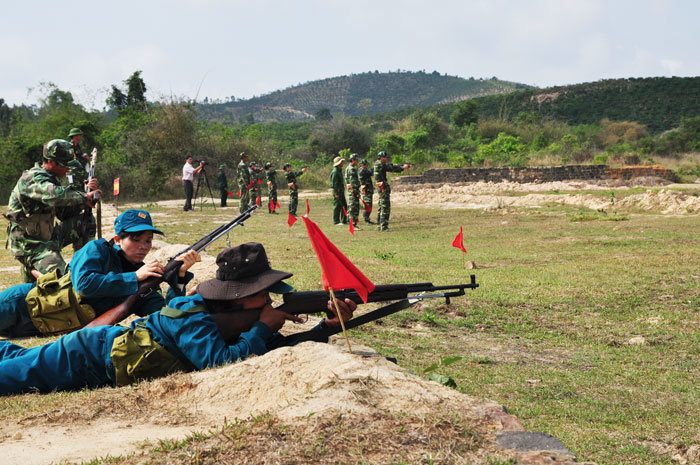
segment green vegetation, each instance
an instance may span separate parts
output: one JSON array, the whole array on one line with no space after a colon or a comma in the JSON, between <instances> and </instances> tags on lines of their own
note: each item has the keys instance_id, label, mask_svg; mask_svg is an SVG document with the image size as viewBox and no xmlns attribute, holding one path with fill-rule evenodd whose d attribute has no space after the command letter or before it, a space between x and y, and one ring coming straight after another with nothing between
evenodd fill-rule
<instances>
[{"instance_id":1,"label":"green vegetation","mask_svg":"<svg viewBox=\"0 0 700 465\"><path fill-rule=\"evenodd\" d=\"M74 102L72 95L49 83L42 86L43 98L38 106L9 107L0 100L0 156L4 162L0 168L0 198L7 198L21 172L40 160L42 144L54 138L65 138L70 128L78 126L86 133L83 149L99 148L97 175L105 189L105 199L111 200L110 183L117 176L121 181L121 199L165 198L181 195L180 171L186 153L217 165L224 162L233 170L243 150L258 162L272 162L278 169L288 161L296 168L311 166L302 180L302 188L325 189L332 158L345 149L371 159L382 149L393 156L393 163L412 162L417 174L430 167L558 165L588 163L617 165L662 163L675 170L684 179L694 181L700 174L700 159L695 155L700 149L700 116L688 108L700 84L700 78L662 78L607 81L545 90L522 90L503 96L486 97L440 105L371 114L355 117L341 117L325 102L313 111L313 121L256 123L254 118L211 120L206 105L167 101L148 103L146 86L137 70L120 87L113 84L106 113L88 111ZM377 95L384 79L402 79L423 86L444 100L454 78L424 73L367 73L346 78L361 81L366 95ZM461 80L473 84L505 85L502 81ZM419 95L418 89L407 85L396 87ZM330 92L337 87L332 79L323 81ZM557 95L533 104L542 95ZM279 98L294 91L279 92Z\"/></svg>"}]
</instances>

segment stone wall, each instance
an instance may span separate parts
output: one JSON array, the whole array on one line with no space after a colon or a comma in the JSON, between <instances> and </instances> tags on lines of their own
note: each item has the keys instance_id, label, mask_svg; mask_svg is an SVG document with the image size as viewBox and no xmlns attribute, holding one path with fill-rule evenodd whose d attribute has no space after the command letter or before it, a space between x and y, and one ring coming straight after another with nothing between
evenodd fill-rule
<instances>
[{"instance_id":1,"label":"stone wall","mask_svg":"<svg viewBox=\"0 0 700 465\"><path fill-rule=\"evenodd\" d=\"M676 182L677 178L673 172L660 166L635 166L616 168L611 168L606 165L568 165L566 166L527 167L466 168L456 169L433 169L425 171L421 176L401 176L395 180L400 184L454 183L467 182L498 182L507 181L525 183L537 183L572 180L623 179L652 176L659 177L670 182Z\"/></svg>"}]
</instances>

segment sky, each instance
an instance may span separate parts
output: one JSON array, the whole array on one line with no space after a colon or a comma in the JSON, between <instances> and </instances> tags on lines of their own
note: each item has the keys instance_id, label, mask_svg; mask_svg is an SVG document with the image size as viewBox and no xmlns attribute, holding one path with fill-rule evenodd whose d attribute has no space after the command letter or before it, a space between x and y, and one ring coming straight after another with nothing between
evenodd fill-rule
<instances>
[{"instance_id":1,"label":"sky","mask_svg":"<svg viewBox=\"0 0 700 465\"><path fill-rule=\"evenodd\" d=\"M8 105L37 104L46 93L46 82L68 91L86 108L101 109L112 85L120 86L135 71L141 69L149 100L176 99L246 99L315 80L370 71L436 71L450 76L496 78L542 87L590 82L611 78L670 76L700 76L700 0L290 0L286 1L258 0L145 0L97 1L28 0L3 2L3 19L0 28L0 96Z\"/></svg>"}]
</instances>

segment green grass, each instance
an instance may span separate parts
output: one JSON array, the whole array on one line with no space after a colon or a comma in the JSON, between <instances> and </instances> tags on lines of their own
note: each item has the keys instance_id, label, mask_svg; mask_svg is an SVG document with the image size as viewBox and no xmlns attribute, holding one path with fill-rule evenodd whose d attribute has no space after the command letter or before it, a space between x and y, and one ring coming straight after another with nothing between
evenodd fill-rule
<instances>
[{"instance_id":1,"label":"green grass","mask_svg":"<svg viewBox=\"0 0 700 465\"><path fill-rule=\"evenodd\" d=\"M606 464L672 464L670 456L655 452L643 442L656 441L678 447L700 444L700 292L698 287L700 252L697 241L700 219L697 215L665 216L651 213L620 211L625 221L604 221L591 211L592 220L570 221L577 210L566 206L490 212L467 210L432 210L392 206L391 233L381 233L367 226L352 237L345 228L332 226L329 202L311 199L311 217L329 237L374 283L425 282L444 285L468 281L470 273L476 274L481 287L447 306L436 301L353 331L351 337L397 359L400 365L420 374L444 357L463 357L459 361L434 370L455 380L459 391L500 402L530 430L547 432L558 438L581 459ZM264 243L273 268L295 272L289 283L302 290L320 289L320 269L301 220L289 230L284 210L282 215L255 214L244 226L231 232L232 244L255 240ZM237 214L237 209L207 209L186 215L175 209L156 209L179 217L160 224L169 242L191 243L209 230ZM0 399L0 418L40 408L31 395ZM461 252L450 245L460 226L464 226L466 259L476 263L477 270L463 268ZM16 273L2 272L3 286L19 283ZM8 253L0 254L0 268L14 266ZM224 237L207 251L213 256L225 247ZM45 397L50 405L60 402L57 394ZM628 343L634 337L645 338L641 346ZM160 448L174 447L174 443L160 442ZM300 199L300 212L305 212L304 198Z\"/></svg>"}]
</instances>

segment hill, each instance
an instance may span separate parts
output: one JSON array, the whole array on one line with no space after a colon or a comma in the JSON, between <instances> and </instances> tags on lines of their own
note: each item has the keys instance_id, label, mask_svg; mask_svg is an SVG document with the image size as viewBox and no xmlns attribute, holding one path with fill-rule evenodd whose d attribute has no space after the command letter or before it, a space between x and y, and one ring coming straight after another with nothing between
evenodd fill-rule
<instances>
[{"instance_id":1,"label":"hill","mask_svg":"<svg viewBox=\"0 0 700 465\"><path fill-rule=\"evenodd\" d=\"M489 95L509 93L519 89L528 89L526 85L491 78L486 80L443 75L437 72L428 73L422 72L391 72L387 73L371 72L337 77L314 81L246 100L197 105L197 112L206 119L226 121L252 117L253 122L289 122L313 119L319 110L326 108L333 114L352 116L374 113L389 112L404 108L427 106Z\"/></svg>"},{"instance_id":2,"label":"hill","mask_svg":"<svg viewBox=\"0 0 700 465\"><path fill-rule=\"evenodd\" d=\"M677 77L666 78L656 77L654 78L636 78L605 80L574 85L553 87L545 89L530 89L499 96L487 96L476 99L479 107L479 116L483 119L500 119L511 120L523 112L534 113L574 125L583 124L596 124L605 118L615 121L634 121L646 126L652 134L678 127L682 117L690 118L698 116L700 107L700 77L683 78Z\"/></svg>"}]
</instances>

